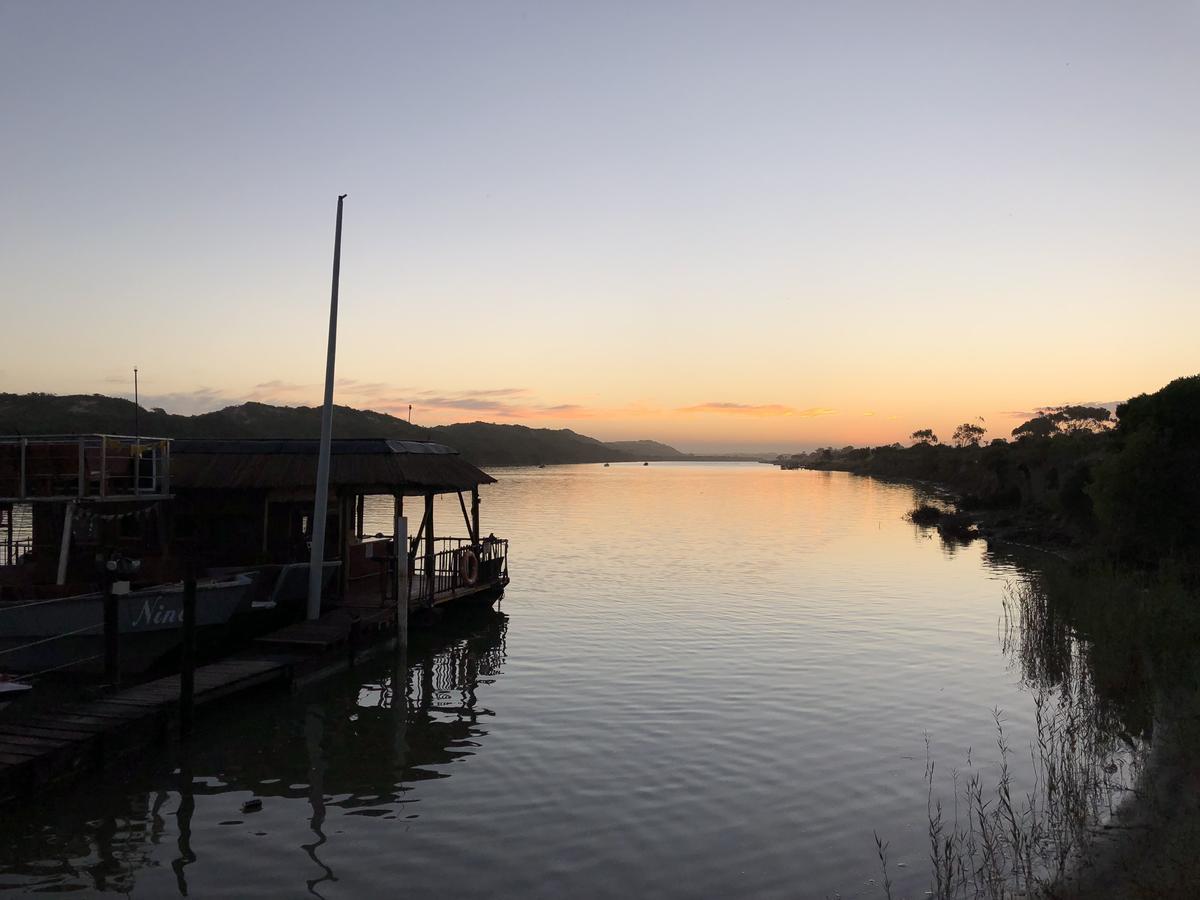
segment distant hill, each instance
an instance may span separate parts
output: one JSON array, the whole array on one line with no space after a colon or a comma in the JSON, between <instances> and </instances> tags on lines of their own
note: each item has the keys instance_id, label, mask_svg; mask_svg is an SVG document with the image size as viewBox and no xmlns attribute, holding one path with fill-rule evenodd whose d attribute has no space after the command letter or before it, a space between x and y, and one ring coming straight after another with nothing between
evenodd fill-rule
<instances>
[{"instance_id":1,"label":"distant hill","mask_svg":"<svg viewBox=\"0 0 1200 900\"><path fill-rule=\"evenodd\" d=\"M345 438L381 437L395 439L429 440L447 444L478 465L490 466L632 461L691 458L671 446L652 441L603 442L567 429L545 429L477 422L423 428L386 414L336 405L334 416L334 436ZM309 438L320 436L320 409L316 407L290 407L251 402L193 416L172 414L160 409L137 411L141 434L164 437L258 438L262 437ZM0 394L0 435L94 432L128 434L134 431L134 404L130 400L99 395Z\"/></svg>"},{"instance_id":2,"label":"distant hill","mask_svg":"<svg viewBox=\"0 0 1200 900\"><path fill-rule=\"evenodd\" d=\"M693 458L691 454L686 454L666 444L651 440L637 440L633 441L615 441L605 442L605 446L629 455L638 460L654 461L659 460L685 460Z\"/></svg>"}]
</instances>

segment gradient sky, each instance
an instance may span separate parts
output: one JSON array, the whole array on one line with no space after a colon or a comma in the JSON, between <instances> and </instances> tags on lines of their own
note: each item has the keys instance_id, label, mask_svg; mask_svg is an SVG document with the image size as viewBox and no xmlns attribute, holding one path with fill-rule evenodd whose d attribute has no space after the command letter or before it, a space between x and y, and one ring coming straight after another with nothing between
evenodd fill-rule
<instances>
[{"instance_id":1,"label":"gradient sky","mask_svg":"<svg viewBox=\"0 0 1200 900\"><path fill-rule=\"evenodd\" d=\"M654 437L691 449L793 447L902 440L914 429L985 417L992 436L1007 434L1025 412L1047 404L1118 401L1199 370L1200 306L1200 7L1198 3L643 3L98 3L0 0L0 150L6 197L0 220L0 390L127 394L136 363L147 403L186 413L251 398L296 404L320 400L335 195L347 192L337 401L405 413L426 424L477 419L572 428L607 439Z\"/></svg>"}]
</instances>

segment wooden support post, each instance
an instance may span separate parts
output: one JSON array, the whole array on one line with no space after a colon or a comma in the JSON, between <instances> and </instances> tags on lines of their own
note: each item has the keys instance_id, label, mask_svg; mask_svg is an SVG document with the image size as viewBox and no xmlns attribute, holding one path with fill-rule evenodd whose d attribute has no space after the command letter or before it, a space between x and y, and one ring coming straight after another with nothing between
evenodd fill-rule
<instances>
[{"instance_id":1,"label":"wooden support post","mask_svg":"<svg viewBox=\"0 0 1200 900\"><path fill-rule=\"evenodd\" d=\"M360 493L356 495L356 519L355 523L356 535L361 539L364 534L365 502L365 495Z\"/></svg>"},{"instance_id":2,"label":"wooden support post","mask_svg":"<svg viewBox=\"0 0 1200 900\"><path fill-rule=\"evenodd\" d=\"M431 608L434 604L435 582L435 566L436 562L435 547L434 509L434 493L426 493L425 498L425 523L426 527L425 538L425 595L426 605Z\"/></svg>"},{"instance_id":3,"label":"wooden support post","mask_svg":"<svg viewBox=\"0 0 1200 900\"><path fill-rule=\"evenodd\" d=\"M480 503L478 486L473 486L471 492L472 497L471 508L471 534L472 542L478 549L480 542Z\"/></svg>"},{"instance_id":4,"label":"wooden support post","mask_svg":"<svg viewBox=\"0 0 1200 900\"><path fill-rule=\"evenodd\" d=\"M193 722L194 698L195 648L196 620L196 581L194 561L189 558L185 565L182 601L183 613L180 675L180 733L185 736L191 733Z\"/></svg>"},{"instance_id":5,"label":"wooden support post","mask_svg":"<svg viewBox=\"0 0 1200 900\"><path fill-rule=\"evenodd\" d=\"M393 526L393 553L395 568L395 594L397 625L397 639L402 652L406 651L408 642L408 601L409 597L408 578L407 522L402 513L402 495L396 495L394 499Z\"/></svg>"},{"instance_id":6,"label":"wooden support post","mask_svg":"<svg viewBox=\"0 0 1200 900\"><path fill-rule=\"evenodd\" d=\"M263 514L262 543L262 551L264 558L269 551L269 514L270 500L269 494L264 496Z\"/></svg>"},{"instance_id":7,"label":"wooden support post","mask_svg":"<svg viewBox=\"0 0 1200 900\"><path fill-rule=\"evenodd\" d=\"M350 583L350 551L352 519L353 497L338 494L339 555L341 560L340 592L343 603L349 595Z\"/></svg>"},{"instance_id":8,"label":"wooden support post","mask_svg":"<svg viewBox=\"0 0 1200 900\"><path fill-rule=\"evenodd\" d=\"M119 598L113 592L112 576L106 572L104 579L103 601L105 656L105 673L108 684L113 686L120 684L119 621L118 609Z\"/></svg>"},{"instance_id":9,"label":"wooden support post","mask_svg":"<svg viewBox=\"0 0 1200 900\"><path fill-rule=\"evenodd\" d=\"M458 490L457 494L468 535L468 539L474 544L472 523L467 511L462 492Z\"/></svg>"},{"instance_id":10,"label":"wooden support post","mask_svg":"<svg viewBox=\"0 0 1200 900\"><path fill-rule=\"evenodd\" d=\"M77 494L81 500L86 494L86 456L84 439L81 437L78 442L78 485Z\"/></svg>"}]
</instances>

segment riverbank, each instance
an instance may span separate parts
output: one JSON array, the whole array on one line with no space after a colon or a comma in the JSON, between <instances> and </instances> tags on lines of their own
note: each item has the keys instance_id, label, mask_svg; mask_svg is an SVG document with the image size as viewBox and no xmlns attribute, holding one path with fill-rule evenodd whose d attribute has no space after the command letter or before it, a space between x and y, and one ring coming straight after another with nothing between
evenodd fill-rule
<instances>
[{"instance_id":1,"label":"riverbank","mask_svg":"<svg viewBox=\"0 0 1200 900\"><path fill-rule=\"evenodd\" d=\"M1186 697L1163 698L1167 714L1156 722L1153 746L1133 792L1105 823L1097 826L1069 875L1046 892L1054 900L1085 900L1102 897L1114 900L1143 900L1147 898L1194 898L1200 881L1200 860L1195 852L1200 843L1200 769L1196 751L1200 737L1200 713L1197 709L1197 694L1193 691Z\"/></svg>"},{"instance_id":2,"label":"riverbank","mask_svg":"<svg viewBox=\"0 0 1200 900\"><path fill-rule=\"evenodd\" d=\"M910 516L918 526L938 529L943 541L959 543L981 538L998 547L1019 547L1049 554L1068 565L1048 567L1055 575L1037 580L1044 595L1042 613L1021 621L1020 627L1035 632L1024 639L1039 660L1023 660L1026 672L1039 672L1038 686L1062 688L1061 673L1071 670L1073 655L1085 661L1094 705L1119 718L1131 741L1146 742L1150 749L1139 765L1136 783L1112 811L1093 810L1091 823L1063 876L1043 888L1042 895L1055 900L1085 900L1089 898L1181 898L1194 896L1200 881L1200 858L1194 852L1200 838L1200 676L1191 658L1200 634L1194 591L1177 576L1111 567L1081 530L1062 527L1062 520L1042 506L996 508L961 493L961 485L864 471L865 466L827 461L802 468L867 475L883 482L906 484L916 490L917 507Z\"/></svg>"},{"instance_id":3,"label":"riverbank","mask_svg":"<svg viewBox=\"0 0 1200 900\"><path fill-rule=\"evenodd\" d=\"M782 467L818 471L838 471L911 487L926 498L938 514L922 521L919 514L915 519L916 524L937 528L945 540L962 543L979 538L988 542L1050 554L1064 561L1079 562L1084 560L1090 551L1082 535L1076 530L1065 526L1043 508L999 507L981 504L953 484L912 476L877 474L849 464L830 463Z\"/></svg>"}]
</instances>

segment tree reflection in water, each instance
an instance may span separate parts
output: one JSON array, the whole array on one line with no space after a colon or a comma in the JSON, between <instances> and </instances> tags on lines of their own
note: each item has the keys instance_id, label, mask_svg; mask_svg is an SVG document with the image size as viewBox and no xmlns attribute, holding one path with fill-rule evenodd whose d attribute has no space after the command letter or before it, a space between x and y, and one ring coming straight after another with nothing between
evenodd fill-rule
<instances>
[{"instance_id":1,"label":"tree reflection in water","mask_svg":"<svg viewBox=\"0 0 1200 900\"><path fill-rule=\"evenodd\" d=\"M1035 733L1028 748L1027 790L1018 790L1009 763L1014 754L997 710L997 755L986 765L968 759L965 769L953 772L950 803L931 759L927 767L933 897L1016 897L1052 892L1059 897L1090 889L1079 876L1082 862L1096 870L1098 835L1104 835L1102 852L1114 858L1123 851L1111 838L1115 823L1137 806L1138 830L1154 832L1145 808L1153 757L1165 742L1160 737L1195 706L1197 617L1189 594L1176 585L1101 572L1071 572L1064 566L1041 569L1008 586L1000 626L1000 644L1036 701Z\"/></svg>"}]
</instances>

